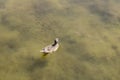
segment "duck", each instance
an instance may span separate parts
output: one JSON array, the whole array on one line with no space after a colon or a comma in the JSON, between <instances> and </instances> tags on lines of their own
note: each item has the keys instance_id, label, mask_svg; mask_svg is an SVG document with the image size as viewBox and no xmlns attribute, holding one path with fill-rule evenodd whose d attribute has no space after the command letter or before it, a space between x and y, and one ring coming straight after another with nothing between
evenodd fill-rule
<instances>
[{"instance_id":1,"label":"duck","mask_svg":"<svg viewBox=\"0 0 120 80\"><path fill-rule=\"evenodd\" d=\"M54 41L54 43L49 45L45 47L41 50L39 51L45 54L42 56L46 56L46 55L54 52L58 50L59 46L59 38L56 38Z\"/></svg>"}]
</instances>

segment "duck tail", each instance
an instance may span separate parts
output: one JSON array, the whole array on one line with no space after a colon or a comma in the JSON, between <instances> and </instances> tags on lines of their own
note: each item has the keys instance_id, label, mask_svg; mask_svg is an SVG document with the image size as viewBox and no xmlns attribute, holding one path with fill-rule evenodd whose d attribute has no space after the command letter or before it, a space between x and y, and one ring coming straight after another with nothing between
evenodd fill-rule
<instances>
[{"instance_id":1,"label":"duck tail","mask_svg":"<svg viewBox=\"0 0 120 80\"><path fill-rule=\"evenodd\" d=\"M41 50L39 51L43 53L45 51Z\"/></svg>"}]
</instances>

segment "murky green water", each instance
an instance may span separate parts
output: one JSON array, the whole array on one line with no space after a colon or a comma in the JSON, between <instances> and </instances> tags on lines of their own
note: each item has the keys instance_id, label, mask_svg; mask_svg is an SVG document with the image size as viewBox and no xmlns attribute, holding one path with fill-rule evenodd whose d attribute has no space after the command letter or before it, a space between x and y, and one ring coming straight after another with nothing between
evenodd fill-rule
<instances>
[{"instance_id":1,"label":"murky green water","mask_svg":"<svg viewBox=\"0 0 120 80\"><path fill-rule=\"evenodd\" d=\"M46 0L19 0L21 1L15 0L0 0L0 80L119 80L120 71L119 67L120 65L120 61L119 57L120 53L120 17L119 6L120 2L116 0L89 0L91 1L85 0L63 0L65 1L57 0L50 0L52 1ZM43 54L39 52L44 46L51 44L57 36L60 40L60 46L58 50L54 54L43 57Z\"/></svg>"}]
</instances>

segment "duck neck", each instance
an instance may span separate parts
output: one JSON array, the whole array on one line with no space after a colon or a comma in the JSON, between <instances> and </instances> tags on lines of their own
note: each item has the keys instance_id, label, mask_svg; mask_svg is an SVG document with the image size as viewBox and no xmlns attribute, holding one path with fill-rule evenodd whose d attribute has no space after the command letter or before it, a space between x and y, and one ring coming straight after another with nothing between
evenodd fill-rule
<instances>
[{"instance_id":1,"label":"duck neck","mask_svg":"<svg viewBox=\"0 0 120 80\"><path fill-rule=\"evenodd\" d=\"M56 39L52 45L53 46L55 46L57 43Z\"/></svg>"}]
</instances>

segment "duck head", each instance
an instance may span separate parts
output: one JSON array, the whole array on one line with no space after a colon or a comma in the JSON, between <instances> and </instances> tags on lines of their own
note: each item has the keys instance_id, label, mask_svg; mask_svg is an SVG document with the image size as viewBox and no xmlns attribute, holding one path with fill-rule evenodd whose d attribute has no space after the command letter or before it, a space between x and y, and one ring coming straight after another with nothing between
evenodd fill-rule
<instances>
[{"instance_id":1,"label":"duck head","mask_svg":"<svg viewBox=\"0 0 120 80\"><path fill-rule=\"evenodd\" d=\"M56 38L55 41L57 44L59 42L59 38Z\"/></svg>"},{"instance_id":2,"label":"duck head","mask_svg":"<svg viewBox=\"0 0 120 80\"><path fill-rule=\"evenodd\" d=\"M57 44L58 44L59 40L59 38L57 38L53 41L55 42L51 45L54 46Z\"/></svg>"}]
</instances>

